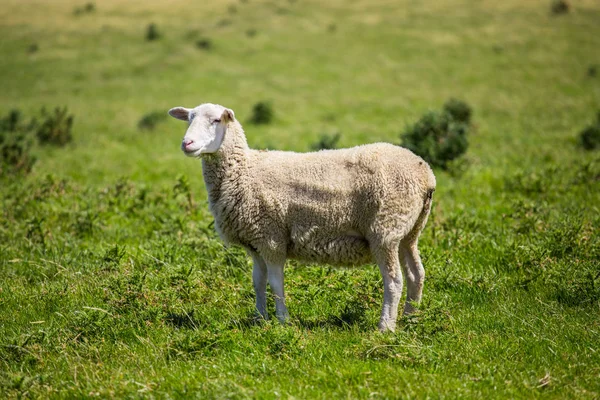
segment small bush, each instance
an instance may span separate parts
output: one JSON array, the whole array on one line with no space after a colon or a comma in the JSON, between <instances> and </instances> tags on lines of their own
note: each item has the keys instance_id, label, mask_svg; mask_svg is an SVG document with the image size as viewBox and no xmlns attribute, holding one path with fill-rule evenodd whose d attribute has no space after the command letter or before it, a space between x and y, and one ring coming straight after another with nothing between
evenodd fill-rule
<instances>
[{"instance_id":1,"label":"small bush","mask_svg":"<svg viewBox=\"0 0 600 400\"><path fill-rule=\"evenodd\" d=\"M417 123L412 126L408 127L402 135L402 145L420 156L433 166L448 169L451 161L456 159L466 152L468 145L467 135L468 125L456 120L448 113L429 112L422 117Z\"/></svg>"},{"instance_id":2,"label":"small bush","mask_svg":"<svg viewBox=\"0 0 600 400\"><path fill-rule=\"evenodd\" d=\"M580 142L584 149L589 150L594 150L600 148L600 124L595 124L597 125L590 126L583 130L580 135Z\"/></svg>"},{"instance_id":3,"label":"small bush","mask_svg":"<svg viewBox=\"0 0 600 400\"><path fill-rule=\"evenodd\" d=\"M466 102L453 98L448 99L443 107L444 111L451 115L454 120L467 124L469 124L471 120L472 113L472 109Z\"/></svg>"},{"instance_id":4,"label":"small bush","mask_svg":"<svg viewBox=\"0 0 600 400\"><path fill-rule=\"evenodd\" d=\"M19 174L26 174L30 172L36 160L37 159L30 154L31 143L23 141L24 137L22 136L18 136L11 140L7 140L0 145L0 175Z\"/></svg>"},{"instance_id":5,"label":"small bush","mask_svg":"<svg viewBox=\"0 0 600 400\"><path fill-rule=\"evenodd\" d=\"M551 8L551 12L556 15L565 14L569 12L570 10L570 3L566 0L554 0L552 3Z\"/></svg>"},{"instance_id":6,"label":"small bush","mask_svg":"<svg viewBox=\"0 0 600 400\"><path fill-rule=\"evenodd\" d=\"M272 105L268 102L257 102L253 107L252 114L250 122L256 124L268 124L272 121L274 114Z\"/></svg>"},{"instance_id":7,"label":"small bush","mask_svg":"<svg viewBox=\"0 0 600 400\"><path fill-rule=\"evenodd\" d=\"M60 108L56 107L53 113L48 113L44 107L42 110L42 123L36 128L36 135L40 144L49 144L59 146L63 146L72 141L72 137L71 130L73 122L73 115L69 115L68 112L67 107Z\"/></svg>"},{"instance_id":8,"label":"small bush","mask_svg":"<svg viewBox=\"0 0 600 400\"><path fill-rule=\"evenodd\" d=\"M333 149L337 148L338 141L342 137L340 132L333 134L327 134L325 133L321 135L318 141L311 144L311 149L314 150Z\"/></svg>"},{"instance_id":9,"label":"small bush","mask_svg":"<svg viewBox=\"0 0 600 400\"><path fill-rule=\"evenodd\" d=\"M150 23L147 28L146 36L146 40L148 41L152 41L157 40L161 37L161 35L158 30L157 25L153 23Z\"/></svg>"},{"instance_id":10,"label":"small bush","mask_svg":"<svg viewBox=\"0 0 600 400\"><path fill-rule=\"evenodd\" d=\"M211 49L212 47L212 41L208 38L202 38L196 41L196 47L200 49L207 50Z\"/></svg>"},{"instance_id":11,"label":"small bush","mask_svg":"<svg viewBox=\"0 0 600 400\"><path fill-rule=\"evenodd\" d=\"M0 120L0 133L9 132L15 132L24 130L22 122L21 113L18 109L14 109L9 111L8 115ZM0 144L2 139L0 135Z\"/></svg>"},{"instance_id":12,"label":"small bush","mask_svg":"<svg viewBox=\"0 0 600 400\"><path fill-rule=\"evenodd\" d=\"M138 124L138 129L143 130L150 130L150 131L154 130L159 123L166 120L166 114L162 111L154 111L144 115L139 121Z\"/></svg>"},{"instance_id":13,"label":"small bush","mask_svg":"<svg viewBox=\"0 0 600 400\"><path fill-rule=\"evenodd\" d=\"M11 110L6 117L0 118L0 175L25 174L30 172L36 160L30 153L33 140L31 134L34 122L25 123L22 118L19 110Z\"/></svg>"},{"instance_id":14,"label":"small bush","mask_svg":"<svg viewBox=\"0 0 600 400\"><path fill-rule=\"evenodd\" d=\"M590 125L580 132L579 139L580 145L586 150L594 150L600 148L600 110L597 115L596 121Z\"/></svg>"},{"instance_id":15,"label":"small bush","mask_svg":"<svg viewBox=\"0 0 600 400\"><path fill-rule=\"evenodd\" d=\"M92 13L94 12L96 8L94 3L92 2L88 2L90 3L86 3L83 7L78 7L74 9L73 13L76 15L80 15L85 14Z\"/></svg>"}]
</instances>

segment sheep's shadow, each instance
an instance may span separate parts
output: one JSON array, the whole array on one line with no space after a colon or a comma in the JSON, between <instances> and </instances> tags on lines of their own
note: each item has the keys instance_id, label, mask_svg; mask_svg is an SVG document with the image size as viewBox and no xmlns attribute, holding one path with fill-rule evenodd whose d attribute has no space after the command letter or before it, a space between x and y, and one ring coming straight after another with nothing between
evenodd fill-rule
<instances>
[{"instance_id":1,"label":"sheep's shadow","mask_svg":"<svg viewBox=\"0 0 600 400\"><path fill-rule=\"evenodd\" d=\"M301 316L290 320L282 325L289 326L296 326L305 330L324 329L328 329L341 331L355 329L359 331L368 331L373 329L371 322L367 319L365 315L351 314L342 313L341 315L327 315L321 318L306 318ZM279 322L271 316L267 320L254 314L250 314L242 318L230 319L227 325L228 328L245 330L263 326L266 324L279 324Z\"/></svg>"},{"instance_id":2,"label":"sheep's shadow","mask_svg":"<svg viewBox=\"0 0 600 400\"><path fill-rule=\"evenodd\" d=\"M327 329L343 331L344 330L351 330L355 329L361 332L373 329L369 322L364 316L348 316L343 314L341 315L330 315L323 318L315 319L301 317L297 319L299 326L307 330L322 329Z\"/></svg>"}]
</instances>

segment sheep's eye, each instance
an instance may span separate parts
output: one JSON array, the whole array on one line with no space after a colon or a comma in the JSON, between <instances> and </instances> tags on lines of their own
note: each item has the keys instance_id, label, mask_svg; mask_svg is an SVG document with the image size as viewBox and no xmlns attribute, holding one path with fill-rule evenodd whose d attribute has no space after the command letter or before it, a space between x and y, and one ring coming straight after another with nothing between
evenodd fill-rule
<instances>
[{"instance_id":1,"label":"sheep's eye","mask_svg":"<svg viewBox=\"0 0 600 400\"><path fill-rule=\"evenodd\" d=\"M213 124L216 123L220 123L221 121L221 119L215 119L214 121L213 119Z\"/></svg>"}]
</instances>

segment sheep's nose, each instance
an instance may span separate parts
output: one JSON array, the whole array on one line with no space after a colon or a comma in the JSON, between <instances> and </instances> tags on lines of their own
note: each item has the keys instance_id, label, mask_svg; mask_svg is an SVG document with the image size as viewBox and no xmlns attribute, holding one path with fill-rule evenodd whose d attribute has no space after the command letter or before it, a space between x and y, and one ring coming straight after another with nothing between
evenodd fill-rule
<instances>
[{"instance_id":1,"label":"sheep's nose","mask_svg":"<svg viewBox=\"0 0 600 400\"><path fill-rule=\"evenodd\" d=\"M183 140L182 145L183 148L185 149L195 141L191 140Z\"/></svg>"}]
</instances>

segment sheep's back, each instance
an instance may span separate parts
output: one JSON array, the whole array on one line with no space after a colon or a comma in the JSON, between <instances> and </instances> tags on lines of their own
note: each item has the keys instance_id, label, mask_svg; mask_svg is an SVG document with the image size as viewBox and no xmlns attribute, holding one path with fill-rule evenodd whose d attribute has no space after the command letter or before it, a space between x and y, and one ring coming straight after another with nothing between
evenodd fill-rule
<instances>
[{"instance_id":1,"label":"sheep's back","mask_svg":"<svg viewBox=\"0 0 600 400\"><path fill-rule=\"evenodd\" d=\"M265 201L275 202L288 218L303 220L289 223L321 224L341 229L357 229L362 227L353 226L357 220L369 220L383 206L382 202L392 198L404 199L408 195L422 196L428 183L429 166L419 157L406 149L386 143L378 143L346 149L301 153L273 151L266 152L254 151L250 174L253 178L254 185Z\"/></svg>"}]
</instances>

